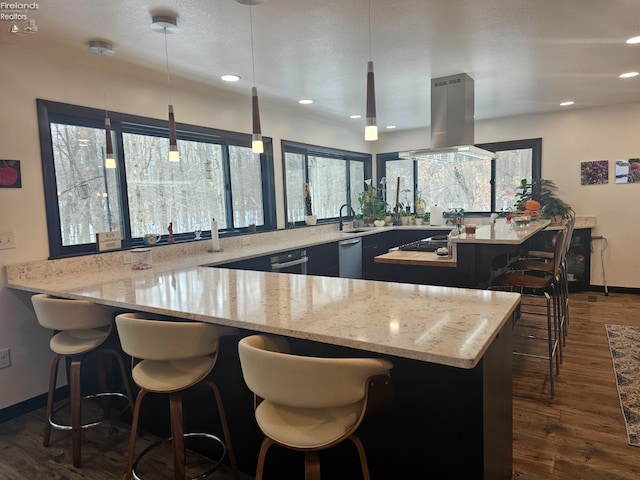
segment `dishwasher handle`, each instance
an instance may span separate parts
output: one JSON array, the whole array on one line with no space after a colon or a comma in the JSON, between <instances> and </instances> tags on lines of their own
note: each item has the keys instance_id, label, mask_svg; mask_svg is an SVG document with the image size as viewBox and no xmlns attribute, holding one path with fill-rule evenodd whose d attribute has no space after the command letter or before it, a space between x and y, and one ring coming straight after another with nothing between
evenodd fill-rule
<instances>
[{"instance_id":1,"label":"dishwasher handle","mask_svg":"<svg viewBox=\"0 0 640 480\"><path fill-rule=\"evenodd\" d=\"M277 270L288 267L303 264L308 262L308 257L305 256L298 259L287 262L275 263L274 262L271 266L272 270Z\"/></svg>"},{"instance_id":2,"label":"dishwasher handle","mask_svg":"<svg viewBox=\"0 0 640 480\"><path fill-rule=\"evenodd\" d=\"M348 246L360 243L361 241L360 237L355 239L350 240L346 240L339 242L340 247L341 246Z\"/></svg>"}]
</instances>

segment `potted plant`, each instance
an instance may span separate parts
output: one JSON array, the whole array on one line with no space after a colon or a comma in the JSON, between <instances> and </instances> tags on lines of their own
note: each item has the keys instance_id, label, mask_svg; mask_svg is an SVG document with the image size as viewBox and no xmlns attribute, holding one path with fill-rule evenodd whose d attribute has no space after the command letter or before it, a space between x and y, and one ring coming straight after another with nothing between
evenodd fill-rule
<instances>
[{"instance_id":1,"label":"potted plant","mask_svg":"<svg viewBox=\"0 0 640 480\"><path fill-rule=\"evenodd\" d=\"M305 218L305 223L308 225L316 225L317 221L316 217L312 212L312 205L311 192L309 183L304 182L304 195L306 215Z\"/></svg>"},{"instance_id":2,"label":"potted plant","mask_svg":"<svg viewBox=\"0 0 640 480\"><path fill-rule=\"evenodd\" d=\"M373 225L375 220L383 220L386 214L387 204L382 197L382 191L371 185L367 185L367 188L359 194L358 199L360 205L360 209L364 219L365 225Z\"/></svg>"},{"instance_id":3,"label":"potted plant","mask_svg":"<svg viewBox=\"0 0 640 480\"><path fill-rule=\"evenodd\" d=\"M571 206L559 198L555 194L556 186L552 180L542 179L535 180L529 184L526 179L522 179L520 185L515 189L517 190L515 207L521 211L525 211L527 202L533 200L539 202L541 207L541 214L543 218L551 219L553 222L558 223L564 219L570 217L574 212Z\"/></svg>"}]
</instances>

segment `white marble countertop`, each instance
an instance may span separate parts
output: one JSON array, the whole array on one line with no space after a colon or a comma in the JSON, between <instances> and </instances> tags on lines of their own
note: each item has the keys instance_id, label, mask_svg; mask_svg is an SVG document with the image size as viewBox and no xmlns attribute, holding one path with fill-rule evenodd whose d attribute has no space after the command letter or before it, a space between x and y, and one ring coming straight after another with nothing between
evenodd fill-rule
<instances>
[{"instance_id":1,"label":"white marble countertop","mask_svg":"<svg viewBox=\"0 0 640 480\"><path fill-rule=\"evenodd\" d=\"M511 293L324 277L271 273L185 265L181 268L166 268L136 271L120 267L100 274L73 275L10 283L10 287L90 300L122 308L181 317L262 332L283 335L463 368L473 368L477 363L519 303L519 294Z\"/></svg>"},{"instance_id":2,"label":"white marble countertop","mask_svg":"<svg viewBox=\"0 0 640 480\"><path fill-rule=\"evenodd\" d=\"M507 223L504 218L500 218L495 221L497 222L484 225L478 225L476 231L476 235L468 235L464 233L451 238L454 243L491 244L520 244L527 240L540 231L544 229L550 224L550 220L539 220L531 221L527 226L521 227L516 225L515 222Z\"/></svg>"}]
</instances>

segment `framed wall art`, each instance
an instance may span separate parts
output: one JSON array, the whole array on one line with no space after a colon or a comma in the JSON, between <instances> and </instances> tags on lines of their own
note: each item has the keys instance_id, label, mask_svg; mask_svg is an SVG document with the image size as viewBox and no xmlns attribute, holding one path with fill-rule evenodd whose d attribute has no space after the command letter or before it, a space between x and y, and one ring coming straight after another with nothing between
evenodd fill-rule
<instances>
[{"instance_id":1,"label":"framed wall art","mask_svg":"<svg viewBox=\"0 0 640 480\"><path fill-rule=\"evenodd\" d=\"M640 158L630 158L628 159L620 159L616 161L615 172L615 184L640 183Z\"/></svg>"},{"instance_id":2,"label":"framed wall art","mask_svg":"<svg viewBox=\"0 0 640 480\"><path fill-rule=\"evenodd\" d=\"M21 179L20 161L16 160L0 160L0 188L22 188Z\"/></svg>"},{"instance_id":3,"label":"framed wall art","mask_svg":"<svg viewBox=\"0 0 640 480\"><path fill-rule=\"evenodd\" d=\"M608 184L608 178L609 164L608 160L600 160L596 161L591 161L581 162L581 169L580 173L581 177L581 185L589 185Z\"/></svg>"}]
</instances>

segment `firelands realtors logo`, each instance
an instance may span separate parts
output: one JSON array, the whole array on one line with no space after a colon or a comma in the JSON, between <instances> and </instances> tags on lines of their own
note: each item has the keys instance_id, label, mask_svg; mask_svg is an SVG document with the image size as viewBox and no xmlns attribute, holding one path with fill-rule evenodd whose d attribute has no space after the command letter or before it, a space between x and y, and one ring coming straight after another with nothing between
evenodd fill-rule
<instances>
[{"instance_id":1,"label":"firelands realtors logo","mask_svg":"<svg viewBox=\"0 0 640 480\"><path fill-rule=\"evenodd\" d=\"M39 10L39 3L26 3L0 2L0 21L9 22L8 32L11 34L32 34L37 32L37 26L34 18L32 18L33 12Z\"/></svg>"}]
</instances>

